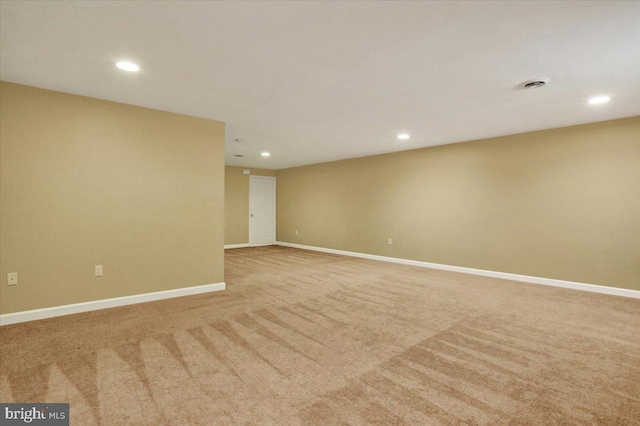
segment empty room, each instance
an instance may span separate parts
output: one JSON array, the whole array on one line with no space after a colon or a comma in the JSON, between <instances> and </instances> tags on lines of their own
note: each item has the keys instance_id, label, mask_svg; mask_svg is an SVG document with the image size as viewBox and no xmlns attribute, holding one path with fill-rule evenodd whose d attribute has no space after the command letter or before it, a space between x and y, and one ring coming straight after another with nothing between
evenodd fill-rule
<instances>
[{"instance_id":1,"label":"empty room","mask_svg":"<svg viewBox=\"0 0 640 426\"><path fill-rule=\"evenodd\" d=\"M0 0L0 425L640 425L640 1L24 1Z\"/></svg>"}]
</instances>

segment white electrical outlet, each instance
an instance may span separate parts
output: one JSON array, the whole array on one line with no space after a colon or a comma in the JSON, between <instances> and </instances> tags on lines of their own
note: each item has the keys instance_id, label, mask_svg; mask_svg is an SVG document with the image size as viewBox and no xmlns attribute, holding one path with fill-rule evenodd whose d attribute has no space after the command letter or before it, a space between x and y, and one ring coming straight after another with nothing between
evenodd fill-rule
<instances>
[{"instance_id":1,"label":"white electrical outlet","mask_svg":"<svg viewBox=\"0 0 640 426\"><path fill-rule=\"evenodd\" d=\"M243 175L250 175L250 170L248 169L243 169Z\"/></svg>"},{"instance_id":2,"label":"white electrical outlet","mask_svg":"<svg viewBox=\"0 0 640 426\"><path fill-rule=\"evenodd\" d=\"M388 245L392 245L392 240L390 237L388 240Z\"/></svg>"},{"instance_id":3,"label":"white electrical outlet","mask_svg":"<svg viewBox=\"0 0 640 426\"><path fill-rule=\"evenodd\" d=\"M98 277L103 276L103 265L95 265L95 276Z\"/></svg>"},{"instance_id":4,"label":"white electrical outlet","mask_svg":"<svg viewBox=\"0 0 640 426\"><path fill-rule=\"evenodd\" d=\"M295 235L298 235L298 230L295 230Z\"/></svg>"},{"instance_id":5,"label":"white electrical outlet","mask_svg":"<svg viewBox=\"0 0 640 426\"><path fill-rule=\"evenodd\" d=\"M14 273L8 273L7 276L7 285L17 285L18 283L18 273L16 272L12 272Z\"/></svg>"}]
</instances>

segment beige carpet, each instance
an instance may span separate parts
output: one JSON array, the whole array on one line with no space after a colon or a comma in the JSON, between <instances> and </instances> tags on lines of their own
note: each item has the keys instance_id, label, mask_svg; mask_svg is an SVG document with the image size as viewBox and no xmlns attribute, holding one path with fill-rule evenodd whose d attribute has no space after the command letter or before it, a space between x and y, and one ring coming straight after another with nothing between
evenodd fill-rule
<instances>
[{"instance_id":1,"label":"beige carpet","mask_svg":"<svg viewBox=\"0 0 640 426\"><path fill-rule=\"evenodd\" d=\"M226 252L227 291L51 319L0 328L0 401L71 402L71 425L222 425L241 424L266 425L411 424L552 425L557 424L640 425L640 300L622 298L277 247L230 250Z\"/></svg>"}]
</instances>

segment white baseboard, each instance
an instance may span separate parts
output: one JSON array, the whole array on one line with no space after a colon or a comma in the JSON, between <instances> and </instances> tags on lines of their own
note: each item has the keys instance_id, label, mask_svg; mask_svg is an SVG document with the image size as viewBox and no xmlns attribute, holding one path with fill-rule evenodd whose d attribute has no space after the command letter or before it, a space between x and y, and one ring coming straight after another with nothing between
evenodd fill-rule
<instances>
[{"instance_id":1,"label":"white baseboard","mask_svg":"<svg viewBox=\"0 0 640 426\"><path fill-rule=\"evenodd\" d=\"M224 245L224 250L229 249L244 248L249 247L251 246L247 243L242 243L240 244L232 244Z\"/></svg>"},{"instance_id":2,"label":"white baseboard","mask_svg":"<svg viewBox=\"0 0 640 426\"><path fill-rule=\"evenodd\" d=\"M148 293L86 302L52 307L6 314L0 315L0 326L55 317L84 312L153 301L198 294L225 290L226 284L222 282L218 283Z\"/></svg>"},{"instance_id":3,"label":"white baseboard","mask_svg":"<svg viewBox=\"0 0 640 426\"><path fill-rule=\"evenodd\" d=\"M397 258L354 252L333 249L283 242L276 242L276 245L348 256L375 260L443 270L490 277L523 282L565 288L640 299L640 291L628 289L619 288L576 282L522 275L510 273L492 271L463 267L440 264Z\"/></svg>"}]
</instances>

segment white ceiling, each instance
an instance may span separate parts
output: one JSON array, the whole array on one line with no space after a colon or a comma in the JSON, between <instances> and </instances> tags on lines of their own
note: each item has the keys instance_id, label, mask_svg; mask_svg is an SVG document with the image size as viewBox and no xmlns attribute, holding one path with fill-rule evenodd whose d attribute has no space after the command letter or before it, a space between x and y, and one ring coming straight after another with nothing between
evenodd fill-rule
<instances>
[{"instance_id":1,"label":"white ceiling","mask_svg":"<svg viewBox=\"0 0 640 426\"><path fill-rule=\"evenodd\" d=\"M640 2L591 1L517 2L124 2L1 1L0 77L6 81L225 121L227 125L227 164L275 169L630 116L640 115ZM523 80L549 77L553 81L544 88L526 91L514 88ZM131 75L113 67L118 59L128 59L142 66L141 72ZM611 103L595 107L586 104L588 97L601 94L611 95ZM409 141L396 141L396 135L403 130L413 135ZM273 154L268 160L258 155L264 149Z\"/></svg>"}]
</instances>

